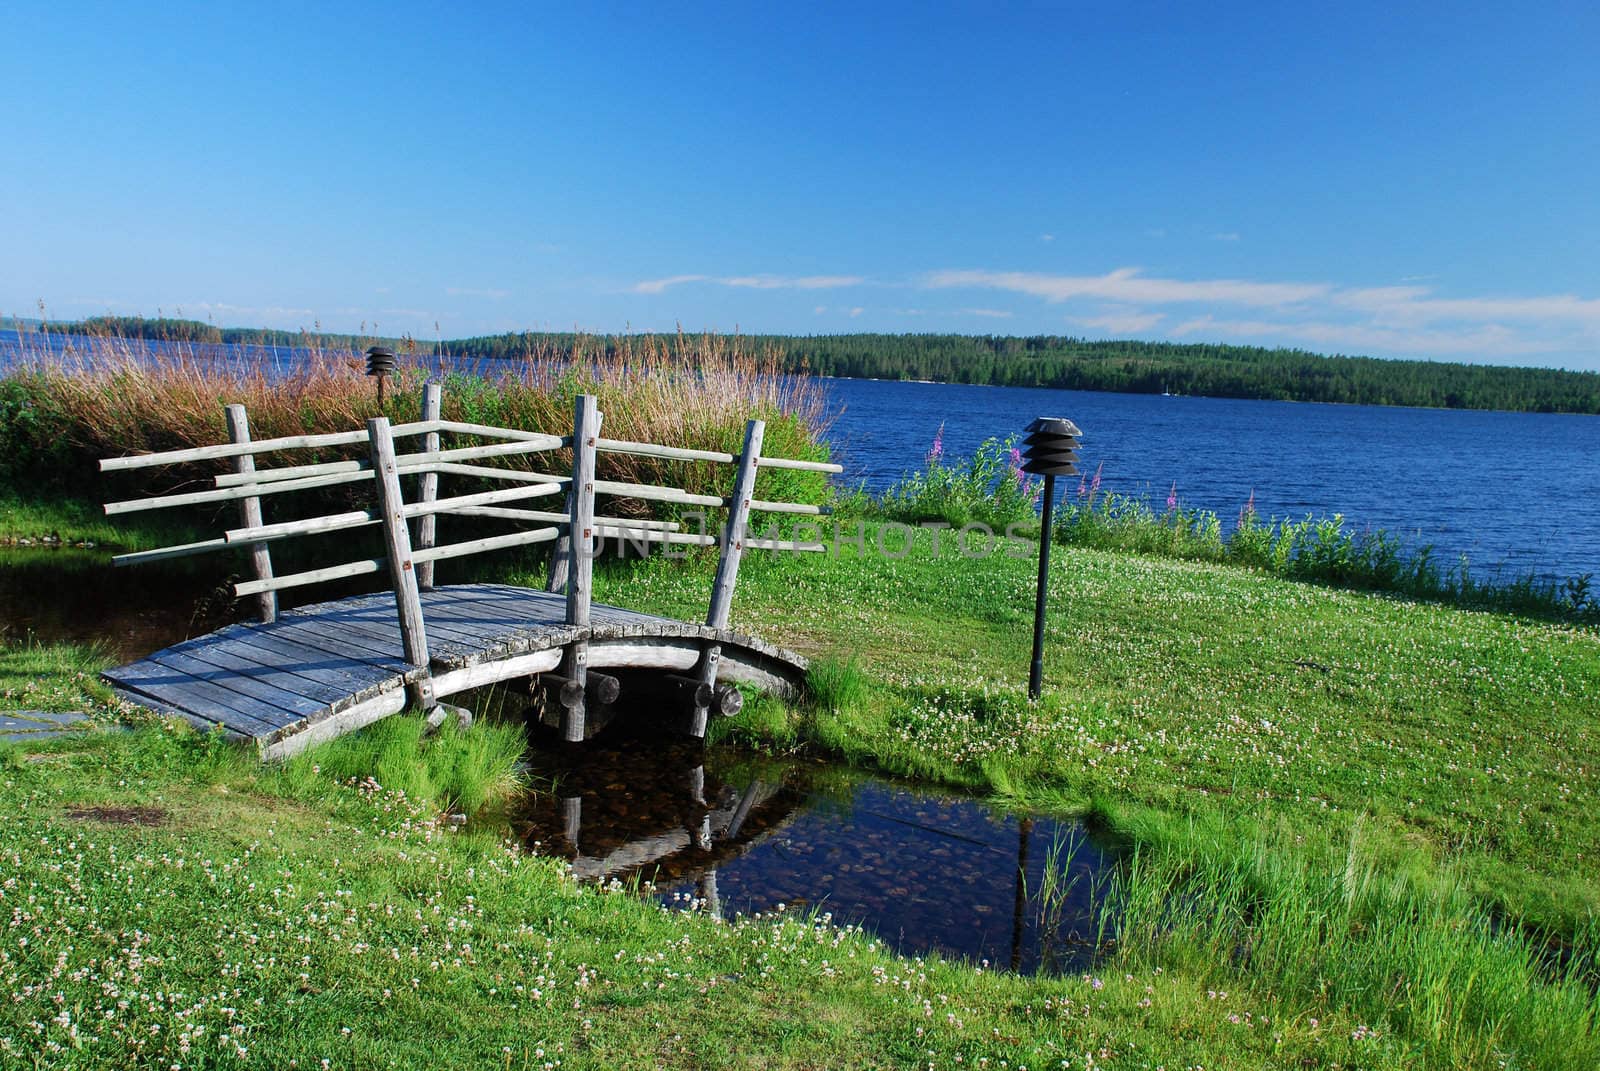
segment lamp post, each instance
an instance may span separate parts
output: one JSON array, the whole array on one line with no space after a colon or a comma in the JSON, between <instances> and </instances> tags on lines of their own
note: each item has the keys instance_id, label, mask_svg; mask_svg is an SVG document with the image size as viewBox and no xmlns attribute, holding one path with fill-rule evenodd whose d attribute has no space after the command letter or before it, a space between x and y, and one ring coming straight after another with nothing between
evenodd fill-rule
<instances>
[{"instance_id":1,"label":"lamp post","mask_svg":"<svg viewBox=\"0 0 1600 1071\"><path fill-rule=\"evenodd\" d=\"M1028 434L1024 442L1022 472L1044 476L1038 576L1036 598L1033 643L1029 685L1029 699L1039 699L1042 688L1045 617L1048 589L1052 518L1056 476L1077 474L1077 451L1082 434L1075 424L1065 418L1037 418L1026 427Z\"/></svg>"},{"instance_id":2,"label":"lamp post","mask_svg":"<svg viewBox=\"0 0 1600 1071\"><path fill-rule=\"evenodd\" d=\"M367 376L377 378L377 401L380 408L383 404L386 379L395 371L397 363L394 352L386 347L375 345L366 350L367 364Z\"/></svg>"}]
</instances>

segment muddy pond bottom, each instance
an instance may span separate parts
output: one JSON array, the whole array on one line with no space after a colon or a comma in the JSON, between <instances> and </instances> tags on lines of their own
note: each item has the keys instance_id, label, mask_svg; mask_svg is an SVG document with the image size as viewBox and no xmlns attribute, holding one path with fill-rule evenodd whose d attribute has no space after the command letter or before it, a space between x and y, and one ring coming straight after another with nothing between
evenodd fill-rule
<instances>
[{"instance_id":1,"label":"muddy pond bottom","mask_svg":"<svg viewBox=\"0 0 1600 1071\"><path fill-rule=\"evenodd\" d=\"M969 798L922 790L823 762L774 758L696 744L616 725L581 748L546 747L530 753L532 788L511 815L514 829L532 851L568 859L580 881L635 883L663 904L728 917L781 910L827 912L837 924L859 925L902 954L937 953L1025 973L1070 971L1090 966L1102 951L1103 897L1115 858L1078 823L1013 814Z\"/></svg>"}]
</instances>

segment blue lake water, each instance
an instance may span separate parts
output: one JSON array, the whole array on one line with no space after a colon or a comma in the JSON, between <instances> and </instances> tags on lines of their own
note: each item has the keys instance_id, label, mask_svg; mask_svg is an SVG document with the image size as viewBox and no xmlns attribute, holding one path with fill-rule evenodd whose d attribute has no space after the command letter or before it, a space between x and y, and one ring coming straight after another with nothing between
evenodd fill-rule
<instances>
[{"instance_id":1,"label":"blue lake water","mask_svg":"<svg viewBox=\"0 0 1600 1071\"><path fill-rule=\"evenodd\" d=\"M1477 579L1535 574L1562 578L1600 570L1600 417L1336 405L903 382L832 379L824 382L840 413L828 434L850 479L879 490L921 464L942 424L946 460L970 454L987 437L1017 433L1035 416L1067 416L1083 430L1083 468L1102 467L1102 489L1145 496L1161 510L1174 483L1182 505L1215 510L1230 527L1252 492L1261 518L1342 514L1353 529L1385 528L1415 546L1432 545L1441 564L1452 565L1465 554ZM1060 489L1064 499L1076 496L1075 480Z\"/></svg>"}]
</instances>

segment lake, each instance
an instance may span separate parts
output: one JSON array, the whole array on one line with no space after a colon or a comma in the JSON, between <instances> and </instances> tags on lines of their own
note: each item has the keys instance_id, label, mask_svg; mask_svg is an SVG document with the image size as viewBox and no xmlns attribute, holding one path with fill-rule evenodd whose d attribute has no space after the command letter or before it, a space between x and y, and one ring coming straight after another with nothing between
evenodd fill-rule
<instances>
[{"instance_id":1,"label":"lake","mask_svg":"<svg viewBox=\"0 0 1600 1071\"><path fill-rule=\"evenodd\" d=\"M1083 431L1083 468L1103 467L1101 489L1147 497L1159 512L1173 484L1183 507L1214 510L1230 527L1253 492L1260 518L1342 514L1354 530L1386 529L1414 547L1431 544L1441 566L1467 555L1474 577L1510 579L1527 572L1560 578L1600 571L1600 417L1357 406L829 378L825 384L840 413L828 434L848 479L881 491L908 470L920 467L942 424L946 461L968 455L987 437L1017 433L1036 416L1070 417ZM1059 489L1064 500L1077 496L1075 480Z\"/></svg>"}]
</instances>

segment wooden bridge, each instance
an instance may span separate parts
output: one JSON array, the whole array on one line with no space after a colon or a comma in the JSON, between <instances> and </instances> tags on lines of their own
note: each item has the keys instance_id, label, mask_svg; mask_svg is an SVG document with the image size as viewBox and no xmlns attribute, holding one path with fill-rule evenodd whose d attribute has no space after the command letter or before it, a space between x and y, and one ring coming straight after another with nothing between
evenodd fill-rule
<instances>
[{"instance_id":1,"label":"wooden bridge","mask_svg":"<svg viewBox=\"0 0 1600 1071\"><path fill-rule=\"evenodd\" d=\"M227 407L230 443L102 460L103 471L226 461L212 488L109 503L107 514L184 506L236 504L241 526L205 541L118 556L118 565L248 547L255 578L235 585L235 596L256 598L260 621L232 625L106 672L104 677L125 699L254 741L264 759L278 759L412 706L427 711L435 725L448 714L442 697L501 681L526 679L546 721L570 741L582 741L598 728L593 714L616 700L622 683L603 669L657 670L665 675L692 735L703 736L710 714L736 712L742 700L737 683L788 694L802 686L806 664L801 656L728 629L729 613L743 550L821 551L823 544L751 534L751 512L817 515L822 506L756 499L757 476L762 467L838 473L839 465L761 455L764 423L749 421L740 455L602 438L595 397L579 396L570 436L441 420L441 386L428 383L419 422L398 425L373 417L362 430L251 441L244 407ZM705 622L687 622L591 603L593 559L608 538L632 545L718 545L719 559ZM482 584L435 588L433 562L548 541L556 542L546 591ZM723 464L735 469L728 496L690 494L685 489L597 479L598 453ZM271 548L276 541L366 529L381 529L385 554L287 575L274 575ZM372 489L371 508L267 524L262 517L262 500L345 484ZM726 510L720 533L688 532L675 522L598 515L598 495ZM391 590L278 612L277 591L376 573L387 573ZM437 518L450 515L514 522L511 533L440 546ZM334 448L365 450L365 457L258 468L257 458ZM562 448L572 452L571 474L548 474L503 463ZM464 477L495 488L449 497L439 495L440 476ZM561 512L516 508L505 503L564 493ZM395 441L421 438L420 450L397 454ZM402 477L415 484L412 501L403 494ZM444 434L472 441L445 448Z\"/></svg>"}]
</instances>

